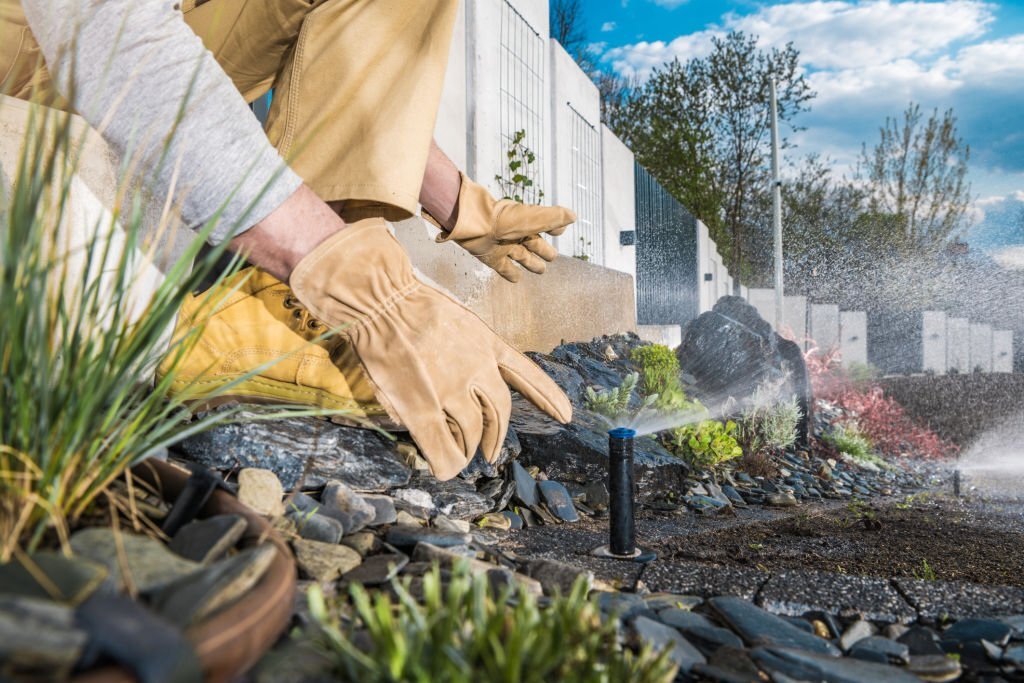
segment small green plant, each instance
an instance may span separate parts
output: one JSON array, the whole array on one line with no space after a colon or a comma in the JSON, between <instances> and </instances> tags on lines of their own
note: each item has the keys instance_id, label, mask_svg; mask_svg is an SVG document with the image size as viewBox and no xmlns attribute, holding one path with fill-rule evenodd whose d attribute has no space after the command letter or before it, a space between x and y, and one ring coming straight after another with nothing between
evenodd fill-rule
<instances>
[{"instance_id":1,"label":"small green plant","mask_svg":"<svg viewBox=\"0 0 1024 683\"><path fill-rule=\"evenodd\" d=\"M637 409L631 409L629 405L634 391L638 385L639 377L638 373L629 373L618 387L610 389L587 387L585 391L585 407L590 411L605 418L613 425L619 425L631 421L650 409L657 401L657 395L645 397Z\"/></svg>"},{"instance_id":2,"label":"small green plant","mask_svg":"<svg viewBox=\"0 0 1024 683\"><path fill-rule=\"evenodd\" d=\"M785 449L795 445L797 434L797 427L802 416L796 397L778 401L777 394L778 386L766 382L757 388L737 420L737 440L748 457L759 458Z\"/></svg>"},{"instance_id":3,"label":"small green plant","mask_svg":"<svg viewBox=\"0 0 1024 683\"><path fill-rule=\"evenodd\" d=\"M391 590L371 594L359 583L349 587L350 608L344 598L328 601L315 584L307 593L312 620L312 635L333 665L333 674L340 680L382 683L441 681L458 683L474 681L544 683L555 681L575 683L611 683L615 682L668 683L677 673L666 652L656 654L647 648L637 653L619 644L616 619L602 619L598 607L587 599L586 582L578 580L568 595L552 598L544 608L526 588L506 586L496 594L484 573L471 573L466 562L455 565L446 586L437 566L422 577L422 603L412 595L410 578L392 583Z\"/></svg>"},{"instance_id":4,"label":"small green plant","mask_svg":"<svg viewBox=\"0 0 1024 683\"><path fill-rule=\"evenodd\" d=\"M577 252L574 256L574 258L584 261L591 261L591 256L589 252L592 247L592 241L587 239L583 235L578 238L579 243Z\"/></svg>"},{"instance_id":5,"label":"small green plant","mask_svg":"<svg viewBox=\"0 0 1024 683\"><path fill-rule=\"evenodd\" d=\"M657 344L650 344L633 349L630 356L631 361L638 366L642 380L641 389L645 395L657 394L659 398L657 404L660 409L672 409L686 402L686 397L680 378L680 367L678 359L673 351L666 346Z\"/></svg>"},{"instance_id":6,"label":"small green plant","mask_svg":"<svg viewBox=\"0 0 1024 683\"><path fill-rule=\"evenodd\" d=\"M543 189L534 188L536 177L539 171L535 166L537 160L536 155L525 143L526 135L525 129L521 129L512 134L506 154L507 164L504 174L495 175L495 179L498 183L503 194L503 198L519 202L540 203L544 197Z\"/></svg>"},{"instance_id":7,"label":"small green plant","mask_svg":"<svg viewBox=\"0 0 1024 683\"><path fill-rule=\"evenodd\" d=\"M726 462L742 456L743 452L735 437L737 426L735 422L729 420L724 423L716 420L706 420L693 425L677 428L672 431L673 451L685 459L691 466L701 469L713 469Z\"/></svg>"},{"instance_id":8,"label":"small green plant","mask_svg":"<svg viewBox=\"0 0 1024 683\"><path fill-rule=\"evenodd\" d=\"M926 559L922 559L920 568L913 570L913 575L917 580L932 581L937 581L937 575L933 568Z\"/></svg>"}]
</instances>

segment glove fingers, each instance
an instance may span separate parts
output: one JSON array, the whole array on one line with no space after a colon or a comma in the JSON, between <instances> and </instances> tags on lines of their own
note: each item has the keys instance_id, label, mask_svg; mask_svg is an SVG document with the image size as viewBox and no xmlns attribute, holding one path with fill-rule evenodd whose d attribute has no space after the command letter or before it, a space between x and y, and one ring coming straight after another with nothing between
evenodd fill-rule
<instances>
[{"instance_id":1,"label":"glove fingers","mask_svg":"<svg viewBox=\"0 0 1024 683\"><path fill-rule=\"evenodd\" d=\"M495 238L505 241L517 241L540 234L545 232L556 236L562 234L568 225L576 221L576 216L571 210L557 206L551 207L520 204L511 202L502 208L496 222Z\"/></svg>"},{"instance_id":2,"label":"glove fingers","mask_svg":"<svg viewBox=\"0 0 1024 683\"><path fill-rule=\"evenodd\" d=\"M447 421L453 437L460 446L465 457L463 467L474 456L481 443L484 427L484 417L481 406L473 392L466 391L465 395L446 406L445 410Z\"/></svg>"},{"instance_id":3,"label":"glove fingers","mask_svg":"<svg viewBox=\"0 0 1024 683\"><path fill-rule=\"evenodd\" d=\"M557 258L558 254L557 249L540 236L537 236L532 238L528 238L522 242L522 245L545 261L552 262Z\"/></svg>"},{"instance_id":4,"label":"glove fingers","mask_svg":"<svg viewBox=\"0 0 1024 683\"><path fill-rule=\"evenodd\" d=\"M522 354L505 345L504 352L499 352L499 369L504 380L513 388L554 419L564 424L570 423L572 416L572 405L564 392L542 369Z\"/></svg>"},{"instance_id":5,"label":"glove fingers","mask_svg":"<svg viewBox=\"0 0 1024 683\"><path fill-rule=\"evenodd\" d=\"M507 258L518 263L524 268L536 274L541 274L545 272L546 268L545 261L540 258L524 245L520 244L510 246L507 253Z\"/></svg>"},{"instance_id":6,"label":"glove fingers","mask_svg":"<svg viewBox=\"0 0 1024 683\"><path fill-rule=\"evenodd\" d=\"M495 271L506 280L513 283L518 283L522 277L521 269L511 260L507 256L506 250L502 248L497 248L493 253L486 256L477 256L480 260Z\"/></svg>"},{"instance_id":7,"label":"glove fingers","mask_svg":"<svg viewBox=\"0 0 1024 683\"><path fill-rule=\"evenodd\" d=\"M483 423L483 430L480 448L485 460L490 463L496 461L507 433L511 411L511 396L503 381L496 376L498 387L488 395L478 390L476 394L482 409Z\"/></svg>"}]
</instances>

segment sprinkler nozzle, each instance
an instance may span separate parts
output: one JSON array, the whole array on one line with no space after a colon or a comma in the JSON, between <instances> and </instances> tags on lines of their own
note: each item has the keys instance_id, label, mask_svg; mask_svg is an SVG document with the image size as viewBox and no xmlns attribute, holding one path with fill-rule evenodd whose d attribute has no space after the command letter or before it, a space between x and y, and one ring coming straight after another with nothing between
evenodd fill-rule
<instances>
[{"instance_id":1,"label":"sprinkler nozzle","mask_svg":"<svg viewBox=\"0 0 1024 683\"><path fill-rule=\"evenodd\" d=\"M634 440L636 436L636 430L622 427L609 431L609 478L608 485L609 493L610 541L609 545L595 549L594 554L600 557L648 562L655 558L654 553L644 553L635 546L635 531L633 485Z\"/></svg>"}]
</instances>

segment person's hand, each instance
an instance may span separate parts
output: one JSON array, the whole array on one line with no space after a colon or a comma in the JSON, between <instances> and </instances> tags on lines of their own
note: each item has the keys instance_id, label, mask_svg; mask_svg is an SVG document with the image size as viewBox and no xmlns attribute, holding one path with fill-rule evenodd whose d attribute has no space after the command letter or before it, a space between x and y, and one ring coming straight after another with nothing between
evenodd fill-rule
<instances>
[{"instance_id":1,"label":"person's hand","mask_svg":"<svg viewBox=\"0 0 1024 683\"><path fill-rule=\"evenodd\" d=\"M576 215L569 209L556 206L550 207L524 204L508 199L496 200L485 188L471 180L463 173L461 177L456 224L449 231L425 211L424 215L442 230L437 242L454 241L510 282L519 282L522 268L538 274L545 272L547 262L553 261L558 255L557 250L542 237L542 232L554 236L562 234L568 225L576 221Z\"/></svg>"},{"instance_id":2,"label":"person's hand","mask_svg":"<svg viewBox=\"0 0 1024 683\"><path fill-rule=\"evenodd\" d=\"M486 460L493 461L499 453L507 431L511 408L510 386L555 419L566 424L572 418L572 407L566 395L537 365L503 341L473 313L445 295L415 279L408 256L379 217L350 223L346 229L327 239L298 263L291 275L291 287L298 300L320 319L349 340L382 404L394 419L407 427L438 479L451 479L466 466L479 447Z\"/></svg>"}]
</instances>

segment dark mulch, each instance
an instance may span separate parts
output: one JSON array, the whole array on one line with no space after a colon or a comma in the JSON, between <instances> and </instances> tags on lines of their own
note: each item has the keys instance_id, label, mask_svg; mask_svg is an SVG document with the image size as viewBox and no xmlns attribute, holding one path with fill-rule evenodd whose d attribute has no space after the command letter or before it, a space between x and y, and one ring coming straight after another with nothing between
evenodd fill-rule
<instances>
[{"instance_id":1,"label":"dark mulch","mask_svg":"<svg viewBox=\"0 0 1024 683\"><path fill-rule=\"evenodd\" d=\"M884 577L924 578L995 585L1024 586L1024 508L1020 503L968 503L925 495L906 502L854 503L843 507L813 510L778 519L666 538L657 549L663 557L712 562L723 565L742 566L765 570L806 569Z\"/></svg>"}]
</instances>

